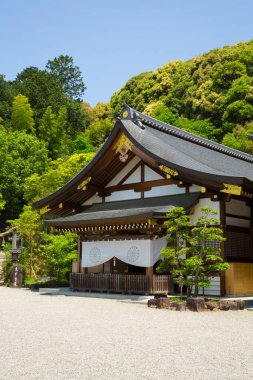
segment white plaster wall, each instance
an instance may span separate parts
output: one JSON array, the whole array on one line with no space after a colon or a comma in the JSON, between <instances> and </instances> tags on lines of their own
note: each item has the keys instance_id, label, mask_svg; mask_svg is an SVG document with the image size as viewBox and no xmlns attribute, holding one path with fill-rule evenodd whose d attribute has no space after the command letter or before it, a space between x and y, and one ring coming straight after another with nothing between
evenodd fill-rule
<instances>
[{"instance_id":1,"label":"white plaster wall","mask_svg":"<svg viewBox=\"0 0 253 380\"><path fill-rule=\"evenodd\" d=\"M209 288L199 289L199 295L214 296L220 296L221 292L220 285L220 277L218 276L210 279L210 286Z\"/></svg>"},{"instance_id":2,"label":"white plaster wall","mask_svg":"<svg viewBox=\"0 0 253 380\"><path fill-rule=\"evenodd\" d=\"M144 180L147 181L151 181L156 180L163 179L163 177L151 169L147 166L145 166L144 169Z\"/></svg>"},{"instance_id":3,"label":"white plaster wall","mask_svg":"<svg viewBox=\"0 0 253 380\"><path fill-rule=\"evenodd\" d=\"M179 194L184 194L185 192L185 188L181 188L175 185L165 185L167 186L163 186L153 187L150 191L146 191L144 194L144 197L147 198L153 197L170 195Z\"/></svg>"},{"instance_id":4,"label":"white plaster wall","mask_svg":"<svg viewBox=\"0 0 253 380\"><path fill-rule=\"evenodd\" d=\"M234 226L248 228L250 227L250 221L248 220L239 219L239 218L226 217L226 224L230 226Z\"/></svg>"},{"instance_id":5,"label":"white plaster wall","mask_svg":"<svg viewBox=\"0 0 253 380\"><path fill-rule=\"evenodd\" d=\"M231 199L229 203L228 201L226 204L226 213L234 214L239 216L243 216L250 217L251 215L251 210L249 206L247 206L245 202L233 199Z\"/></svg>"},{"instance_id":6,"label":"white plaster wall","mask_svg":"<svg viewBox=\"0 0 253 380\"><path fill-rule=\"evenodd\" d=\"M127 174L140 160L138 157L134 157L128 164L127 163L123 170L118 173L107 185L108 186L113 186L118 184Z\"/></svg>"},{"instance_id":7,"label":"white plaster wall","mask_svg":"<svg viewBox=\"0 0 253 380\"><path fill-rule=\"evenodd\" d=\"M124 183L125 184L137 183L141 182L141 169L139 166L130 176Z\"/></svg>"},{"instance_id":8,"label":"white plaster wall","mask_svg":"<svg viewBox=\"0 0 253 380\"><path fill-rule=\"evenodd\" d=\"M201 214L200 208L204 207L209 206L213 209L219 213L213 217L217 218L215 219L220 219L220 202L218 201L211 201L211 199L209 198L201 198L198 203L194 208L194 211L192 215L190 215L190 220L191 224L193 224L197 222L197 219Z\"/></svg>"},{"instance_id":9,"label":"white plaster wall","mask_svg":"<svg viewBox=\"0 0 253 380\"><path fill-rule=\"evenodd\" d=\"M120 191L112 193L111 195L105 198L105 201L108 202L124 200L133 199L138 199L141 197L141 193L139 192L135 192L132 190L128 190L126 191Z\"/></svg>"}]
</instances>

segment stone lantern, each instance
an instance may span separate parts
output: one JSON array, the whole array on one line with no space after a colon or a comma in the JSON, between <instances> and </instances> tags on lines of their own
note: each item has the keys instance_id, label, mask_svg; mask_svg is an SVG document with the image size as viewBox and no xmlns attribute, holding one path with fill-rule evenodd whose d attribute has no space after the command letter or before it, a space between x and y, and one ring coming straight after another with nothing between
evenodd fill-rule
<instances>
[{"instance_id":1,"label":"stone lantern","mask_svg":"<svg viewBox=\"0 0 253 380\"><path fill-rule=\"evenodd\" d=\"M12 256L13 267L12 268L10 276L10 287L15 288L23 287L22 286L23 276L23 272L22 268L20 264L18 264L18 259L19 255L21 252L21 248L17 248L17 235L15 230L14 229L12 236L12 249L9 251Z\"/></svg>"}]
</instances>

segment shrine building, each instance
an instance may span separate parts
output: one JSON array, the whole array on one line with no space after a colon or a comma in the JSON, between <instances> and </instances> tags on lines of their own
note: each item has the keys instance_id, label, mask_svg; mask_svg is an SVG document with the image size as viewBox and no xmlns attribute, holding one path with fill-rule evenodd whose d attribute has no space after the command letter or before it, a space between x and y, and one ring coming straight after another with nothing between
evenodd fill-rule
<instances>
[{"instance_id":1,"label":"shrine building","mask_svg":"<svg viewBox=\"0 0 253 380\"><path fill-rule=\"evenodd\" d=\"M72 289L152 294L162 292L173 292L173 283L171 275L158 275L155 269L161 258L160 251L166 244L166 230L164 223L168 211L175 206L183 206L189 213L192 224L200 214L200 207L210 206L217 212L226 240L221 246L221 256L230 263L230 268L219 277L212 278L210 288L200 291L206 295L232 295L253 294L253 257L252 236L253 178L253 156L222 145L171 126L140 113L125 104L120 118L116 120L113 130L104 144L91 161L70 181L54 193L35 203L35 207L39 208L41 213L55 216L46 222L57 231L68 231L75 232L79 235L78 254L78 261L73 264L70 279Z\"/></svg>"}]
</instances>

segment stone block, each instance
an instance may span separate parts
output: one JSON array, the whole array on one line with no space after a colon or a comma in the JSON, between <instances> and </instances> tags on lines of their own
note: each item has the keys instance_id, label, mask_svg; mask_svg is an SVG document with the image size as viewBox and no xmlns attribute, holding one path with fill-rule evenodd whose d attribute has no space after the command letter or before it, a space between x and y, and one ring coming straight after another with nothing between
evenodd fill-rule
<instances>
[{"instance_id":1,"label":"stone block","mask_svg":"<svg viewBox=\"0 0 253 380\"><path fill-rule=\"evenodd\" d=\"M222 300L218 302L218 306L220 310L225 311L226 311L230 309L230 303L227 301Z\"/></svg>"},{"instance_id":2,"label":"stone block","mask_svg":"<svg viewBox=\"0 0 253 380\"><path fill-rule=\"evenodd\" d=\"M217 302L213 302L209 301L211 302L206 302L205 304L207 309L213 311L214 309L218 309L218 304Z\"/></svg>"},{"instance_id":3,"label":"stone block","mask_svg":"<svg viewBox=\"0 0 253 380\"><path fill-rule=\"evenodd\" d=\"M167 298L158 298L156 301L157 308L162 309L169 309L170 305L170 300Z\"/></svg>"},{"instance_id":4,"label":"stone block","mask_svg":"<svg viewBox=\"0 0 253 380\"><path fill-rule=\"evenodd\" d=\"M149 299L148 302L148 307L157 307L157 299Z\"/></svg>"},{"instance_id":5,"label":"stone block","mask_svg":"<svg viewBox=\"0 0 253 380\"><path fill-rule=\"evenodd\" d=\"M245 301L243 300L236 300L235 302L237 303L239 311L240 310L244 310L245 306Z\"/></svg>"},{"instance_id":6,"label":"stone block","mask_svg":"<svg viewBox=\"0 0 253 380\"><path fill-rule=\"evenodd\" d=\"M205 309L205 303L204 298L198 297L188 297L186 301L187 308L192 311L199 312L204 311Z\"/></svg>"},{"instance_id":7,"label":"stone block","mask_svg":"<svg viewBox=\"0 0 253 380\"><path fill-rule=\"evenodd\" d=\"M176 308L177 311L186 311L186 303L178 302Z\"/></svg>"},{"instance_id":8,"label":"stone block","mask_svg":"<svg viewBox=\"0 0 253 380\"><path fill-rule=\"evenodd\" d=\"M237 302L231 302L229 306L229 310L239 310L239 308Z\"/></svg>"}]
</instances>

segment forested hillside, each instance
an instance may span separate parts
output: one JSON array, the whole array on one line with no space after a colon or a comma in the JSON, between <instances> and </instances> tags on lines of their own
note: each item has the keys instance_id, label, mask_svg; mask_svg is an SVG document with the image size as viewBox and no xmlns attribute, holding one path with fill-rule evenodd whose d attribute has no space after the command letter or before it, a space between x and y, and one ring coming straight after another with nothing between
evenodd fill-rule
<instances>
[{"instance_id":1,"label":"forested hillside","mask_svg":"<svg viewBox=\"0 0 253 380\"><path fill-rule=\"evenodd\" d=\"M186 62L178 61L170 62L153 72L142 73L130 79L119 91L112 95L111 101L106 104L99 103L93 108L83 101L86 87L79 68L75 66L72 57L62 55L46 62L44 69L29 67L18 73L14 81L6 81L4 75L0 75L0 191L1 225L5 226L6 220L16 218L22 210L23 206L49 194L64 184L86 164L105 140L113 126L113 119L119 115L123 102L146 114L181 128L249 153L253 153L253 144L246 135L253 132L253 40L248 42L213 50Z\"/></svg>"},{"instance_id":2,"label":"forested hillside","mask_svg":"<svg viewBox=\"0 0 253 380\"><path fill-rule=\"evenodd\" d=\"M144 73L130 79L125 86L112 96L111 103L115 115L119 114L122 101L138 110L169 123L233 147L252 153L253 149L246 136L253 128L251 124L253 120L253 39L247 43L239 43L234 46L226 46L221 49L216 49L185 62L175 61L168 63L156 71Z\"/></svg>"}]
</instances>

